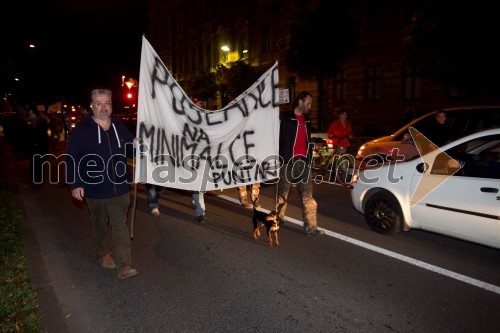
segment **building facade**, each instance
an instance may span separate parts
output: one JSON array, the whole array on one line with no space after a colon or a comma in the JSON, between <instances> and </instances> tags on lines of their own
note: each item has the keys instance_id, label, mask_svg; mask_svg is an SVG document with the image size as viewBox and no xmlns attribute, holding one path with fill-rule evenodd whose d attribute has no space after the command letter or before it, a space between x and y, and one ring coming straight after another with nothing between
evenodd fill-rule
<instances>
[{"instance_id":1,"label":"building facade","mask_svg":"<svg viewBox=\"0 0 500 333\"><path fill-rule=\"evenodd\" d=\"M347 109L356 137L373 137L390 132L414 117L440 107L479 103L479 98L465 95L459 86L448 85L420 77L417 70L405 63L405 55L401 50L401 32L415 14L414 1L378 0L359 0L349 1L349 17L356 23L359 33L358 48L347 60L340 64L341 69L338 74L323 81L324 93L319 97L318 81L303 79L288 70L280 60L280 42L289 31L283 22L293 1L274 0L148 0L149 33L147 37L173 76L179 83L201 71L214 71L218 66L237 61L243 61L263 72L279 60L280 88L288 89L291 97L301 90L309 90L314 96L312 115L313 125L320 131L326 131L339 109ZM325 52L335 52L335 41L330 41L325 31ZM208 108L221 108L222 98L209 102ZM290 109L290 104L281 104L281 110Z\"/></svg>"}]
</instances>

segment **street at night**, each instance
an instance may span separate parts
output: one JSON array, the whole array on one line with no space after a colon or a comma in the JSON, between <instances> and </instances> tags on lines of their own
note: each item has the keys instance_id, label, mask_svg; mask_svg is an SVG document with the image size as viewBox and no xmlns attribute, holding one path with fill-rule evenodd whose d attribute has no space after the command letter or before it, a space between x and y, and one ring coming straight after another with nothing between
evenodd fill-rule
<instances>
[{"instance_id":1,"label":"street at night","mask_svg":"<svg viewBox=\"0 0 500 333\"><path fill-rule=\"evenodd\" d=\"M162 0L46 1L36 3L6 2L0 22L0 238L1 248L0 332L59 333L176 332L500 332L500 81L497 12L494 2L482 0L472 2L440 1ZM272 242L265 231L279 234ZM335 169L335 177L325 177Z\"/></svg>"},{"instance_id":2,"label":"street at night","mask_svg":"<svg viewBox=\"0 0 500 333\"><path fill-rule=\"evenodd\" d=\"M201 331L212 332L231 331L246 332L267 331L284 332L313 331L364 332L404 332L495 331L500 324L496 309L500 303L500 274L497 263L500 259L498 250L420 231L384 236L370 230L361 215L352 210L347 188L329 184L315 185L319 224L328 234L320 238L306 237L300 224L301 212L296 191L291 194L287 216L289 220L280 231L280 246L269 247L263 235L259 243L252 238L251 210L243 208L237 200L236 188L206 194L207 222L200 224L195 221L189 192L168 189L162 193L159 217L151 216L147 210L143 184L139 186L134 226L133 261L140 275L126 282L116 279L115 273L99 266L92 247L92 238L86 206L72 200L68 186L61 184L32 185L27 182L27 160L12 160L11 170L19 182L20 200L25 210L27 255L34 286L39 294L39 309L45 317L44 324L47 332L156 332ZM264 185L261 197L264 210L273 208L274 185Z\"/></svg>"}]
</instances>

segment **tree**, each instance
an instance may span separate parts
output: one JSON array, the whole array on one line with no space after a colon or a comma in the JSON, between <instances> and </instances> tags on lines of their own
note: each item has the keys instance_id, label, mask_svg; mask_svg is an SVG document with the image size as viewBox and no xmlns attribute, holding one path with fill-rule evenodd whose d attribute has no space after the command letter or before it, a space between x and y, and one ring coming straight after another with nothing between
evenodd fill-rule
<instances>
[{"instance_id":1,"label":"tree","mask_svg":"<svg viewBox=\"0 0 500 333\"><path fill-rule=\"evenodd\" d=\"M422 76L439 80L445 83L460 83L471 89L476 89L475 93L482 92L491 97L498 96L500 67L496 65L500 58L500 51L496 45L499 29L496 10L493 6L494 2L483 0L464 2L445 0L424 1L419 10L414 13L411 23L402 31L402 45L407 54L407 62L417 66Z\"/></svg>"},{"instance_id":2,"label":"tree","mask_svg":"<svg viewBox=\"0 0 500 333\"><path fill-rule=\"evenodd\" d=\"M186 92L190 97L195 98L206 101L217 96L217 92L218 88L216 81L216 77L215 73L201 71L195 76L191 78L184 81L183 85Z\"/></svg>"},{"instance_id":3,"label":"tree","mask_svg":"<svg viewBox=\"0 0 500 333\"><path fill-rule=\"evenodd\" d=\"M217 75L220 85L220 89L222 93L222 105L225 106L230 101L236 98L247 89L256 82L262 73L259 73L256 68L241 61L231 63L228 68L221 64L217 69Z\"/></svg>"},{"instance_id":4,"label":"tree","mask_svg":"<svg viewBox=\"0 0 500 333\"><path fill-rule=\"evenodd\" d=\"M281 58L288 69L304 79L316 79L318 83L318 119L320 128L327 128L326 119L322 101L324 94L323 82L325 78L332 77L341 70L339 64L343 61L357 49L358 37L358 32L356 23L348 18L347 11L348 0L322 0L312 3L298 0L290 2L288 15L284 26L288 26L290 30L282 42Z\"/></svg>"}]
</instances>

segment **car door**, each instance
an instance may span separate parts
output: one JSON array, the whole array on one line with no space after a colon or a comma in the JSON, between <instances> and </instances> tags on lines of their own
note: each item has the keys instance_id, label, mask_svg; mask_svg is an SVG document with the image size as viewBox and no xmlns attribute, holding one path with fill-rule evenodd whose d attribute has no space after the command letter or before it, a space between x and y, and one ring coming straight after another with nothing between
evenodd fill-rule
<instances>
[{"instance_id":1,"label":"car door","mask_svg":"<svg viewBox=\"0 0 500 333\"><path fill-rule=\"evenodd\" d=\"M464 166L462 170L449 177L446 172L438 171L446 166L442 165L443 153L438 154L423 178L427 177L434 184L440 183L429 194L412 206L411 211L413 220L421 225L422 229L495 247L500 249L500 178L500 170L493 163L491 168L486 168L478 153L470 154L461 150L459 155L469 160L463 161L457 158ZM474 141L464 143L459 147L475 147ZM452 149L446 152L452 157L457 152ZM500 140L498 135L492 137Z\"/></svg>"}]
</instances>

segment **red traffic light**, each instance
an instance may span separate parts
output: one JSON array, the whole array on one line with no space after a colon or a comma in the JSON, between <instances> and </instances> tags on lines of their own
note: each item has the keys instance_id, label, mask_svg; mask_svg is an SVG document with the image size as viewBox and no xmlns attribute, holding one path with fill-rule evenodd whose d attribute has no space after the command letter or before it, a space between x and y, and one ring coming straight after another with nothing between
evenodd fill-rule
<instances>
[{"instance_id":1,"label":"red traffic light","mask_svg":"<svg viewBox=\"0 0 500 333\"><path fill-rule=\"evenodd\" d=\"M132 99L133 95L130 91L129 94L128 92L126 96L128 99Z\"/></svg>"}]
</instances>

